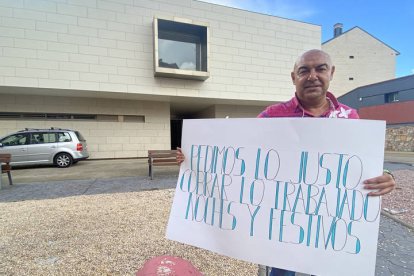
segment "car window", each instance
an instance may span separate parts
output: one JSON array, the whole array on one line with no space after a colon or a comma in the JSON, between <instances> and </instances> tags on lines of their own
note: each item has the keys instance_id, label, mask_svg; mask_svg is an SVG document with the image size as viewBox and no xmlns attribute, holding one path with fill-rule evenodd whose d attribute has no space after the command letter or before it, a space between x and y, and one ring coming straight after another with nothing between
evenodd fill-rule
<instances>
[{"instance_id":1,"label":"car window","mask_svg":"<svg viewBox=\"0 0 414 276\"><path fill-rule=\"evenodd\" d=\"M43 133L43 135L45 143L55 143L57 141L56 137L56 133L49 132L47 133Z\"/></svg>"},{"instance_id":2,"label":"car window","mask_svg":"<svg viewBox=\"0 0 414 276\"><path fill-rule=\"evenodd\" d=\"M40 144L44 143L44 140L42 135L40 134L42 133L31 133L30 144Z\"/></svg>"},{"instance_id":3,"label":"car window","mask_svg":"<svg viewBox=\"0 0 414 276\"><path fill-rule=\"evenodd\" d=\"M56 135L55 133L47 132L38 132L36 133L32 133L30 143L33 144L38 144L51 143L55 143L56 141Z\"/></svg>"},{"instance_id":4,"label":"car window","mask_svg":"<svg viewBox=\"0 0 414 276\"><path fill-rule=\"evenodd\" d=\"M71 142L72 140L70 134L67 132L60 132L58 133L57 134L59 143L60 142Z\"/></svg>"},{"instance_id":5,"label":"car window","mask_svg":"<svg viewBox=\"0 0 414 276\"><path fill-rule=\"evenodd\" d=\"M16 134L7 137L2 140L3 147L4 146L12 146L25 145L27 142L27 135L25 134Z\"/></svg>"},{"instance_id":6,"label":"car window","mask_svg":"<svg viewBox=\"0 0 414 276\"><path fill-rule=\"evenodd\" d=\"M77 135L78 140L83 142L86 141L86 140L79 131L75 131L76 137Z\"/></svg>"}]
</instances>

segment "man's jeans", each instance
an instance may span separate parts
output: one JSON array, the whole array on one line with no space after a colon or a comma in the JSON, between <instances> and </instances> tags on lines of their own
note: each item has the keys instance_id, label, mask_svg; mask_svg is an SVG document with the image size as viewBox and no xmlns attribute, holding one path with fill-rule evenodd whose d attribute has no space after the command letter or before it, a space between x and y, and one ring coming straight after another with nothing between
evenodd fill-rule
<instances>
[{"instance_id":1,"label":"man's jeans","mask_svg":"<svg viewBox=\"0 0 414 276\"><path fill-rule=\"evenodd\" d=\"M272 269L269 276L295 276L295 272L277 268L272 268Z\"/></svg>"}]
</instances>

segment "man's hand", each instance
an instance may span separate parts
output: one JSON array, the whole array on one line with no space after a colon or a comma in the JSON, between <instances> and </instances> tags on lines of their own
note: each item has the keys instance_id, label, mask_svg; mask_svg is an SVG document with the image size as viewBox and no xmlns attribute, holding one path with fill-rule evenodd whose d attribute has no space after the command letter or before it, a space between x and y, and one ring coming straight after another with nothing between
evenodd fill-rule
<instances>
[{"instance_id":1,"label":"man's hand","mask_svg":"<svg viewBox=\"0 0 414 276\"><path fill-rule=\"evenodd\" d=\"M364 183L364 188L372 190L370 189L378 190L368 193L369 196L378 196L386 194L392 191L396 186L395 180L391 174L387 173L384 172L384 174L380 176L365 180Z\"/></svg>"},{"instance_id":2,"label":"man's hand","mask_svg":"<svg viewBox=\"0 0 414 276\"><path fill-rule=\"evenodd\" d=\"M177 151L176 158L177 163L180 164L185 160L185 157L183 153L182 152L181 148L177 147Z\"/></svg>"}]
</instances>

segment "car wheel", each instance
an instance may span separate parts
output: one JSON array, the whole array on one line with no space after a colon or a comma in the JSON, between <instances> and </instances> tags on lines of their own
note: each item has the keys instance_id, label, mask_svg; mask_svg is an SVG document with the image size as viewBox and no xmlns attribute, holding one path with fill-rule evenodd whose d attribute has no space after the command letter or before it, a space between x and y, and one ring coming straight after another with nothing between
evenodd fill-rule
<instances>
[{"instance_id":1,"label":"car wheel","mask_svg":"<svg viewBox=\"0 0 414 276\"><path fill-rule=\"evenodd\" d=\"M64 168L68 167L73 163L73 159L71 155L67 153L59 153L55 158L55 164L60 168Z\"/></svg>"}]
</instances>

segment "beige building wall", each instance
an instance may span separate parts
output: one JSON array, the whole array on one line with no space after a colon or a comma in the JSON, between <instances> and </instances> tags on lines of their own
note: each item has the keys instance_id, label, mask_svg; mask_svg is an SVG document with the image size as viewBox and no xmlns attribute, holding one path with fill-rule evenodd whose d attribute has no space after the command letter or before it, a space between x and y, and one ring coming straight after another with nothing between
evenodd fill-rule
<instances>
[{"instance_id":1,"label":"beige building wall","mask_svg":"<svg viewBox=\"0 0 414 276\"><path fill-rule=\"evenodd\" d=\"M336 68L333 80L330 85L330 89L336 96L340 96L358 87L395 78L396 60L397 52L393 49L359 28L356 27L348 31L322 45L322 49L330 54Z\"/></svg>"},{"instance_id":2,"label":"beige building wall","mask_svg":"<svg viewBox=\"0 0 414 276\"><path fill-rule=\"evenodd\" d=\"M252 106L230 105L215 105L201 111L201 112L197 113L197 118L255 118L260 112L264 110L264 107L260 106Z\"/></svg>"},{"instance_id":3,"label":"beige building wall","mask_svg":"<svg viewBox=\"0 0 414 276\"><path fill-rule=\"evenodd\" d=\"M129 1L89 0L81 1L34 0L30 1L0 1L0 112L64 112L123 115L130 112L145 116L145 124L94 122L53 122L53 126L79 129L87 136L92 158L147 156L146 149L170 149L170 118L183 118L182 113L207 116L254 117L263 106L276 102L288 100L294 93L289 74L299 53L312 48L320 48L321 32L320 26L193 0L149 0ZM155 16L170 18L177 17L201 22L209 26L209 65L210 77L203 81L154 77L153 44L153 21ZM0 133L27 127L50 127L49 121L12 121L0 120ZM180 109L172 108L180 103ZM262 106L251 109L247 106ZM61 100L68 105L60 104Z\"/></svg>"},{"instance_id":4,"label":"beige building wall","mask_svg":"<svg viewBox=\"0 0 414 276\"><path fill-rule=\"evenodd\" d=\"M294 61L298 54L309 48L320 48L320 26L295 21L192 0L165 1L161 0L141 1L67 1L41 0L43 1L4 1L0 2L2 19L0 30L1 41L0 72L0 86L13 86L118 92L131 94L173 96L226 99L275 101L287 99L292 93L292 87L288 76ZM210 28L209 68L212 76L205 81L183 80L153 77L153 32L152 27L154 16L175 17L186 18L206 23Z\"/></svg>"},{"instance_id":5,"label":"beige building wall","mask_svg":"<svg viewBox=\"0 0 414 276\"><path fill-rule=\"evenodd\" d=\"M0 120L0 137L9 133L27 128L47 128L54 127L75 129L80 131L87 141L90 158L112 158L146 156L149 149L170 149L170 122L169 118L170 108L168 103L106 99L91 98L39 96L0 94L0 111L5 112L58 113L73 114L94 114L117 115L119 121L63 120ZM144 116L144 122L122 122L123 115L135 115Z\"/></svg>"},{"instance_id":6,"label":"beige building wall","mask_svg":"<svg viewBox=\"0 0 414 276\"><path fill-rule=\"evenodd\" d=\"M234 118L255 118L260 112L264 110L264 108L263 107L253 106L247 106L227 105L217 105L216 108L215 112L216 118L227 118L225 117Z\"/></svg>"}]
</instances>

